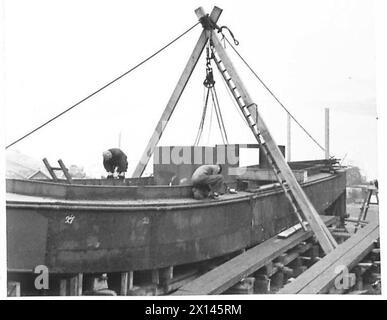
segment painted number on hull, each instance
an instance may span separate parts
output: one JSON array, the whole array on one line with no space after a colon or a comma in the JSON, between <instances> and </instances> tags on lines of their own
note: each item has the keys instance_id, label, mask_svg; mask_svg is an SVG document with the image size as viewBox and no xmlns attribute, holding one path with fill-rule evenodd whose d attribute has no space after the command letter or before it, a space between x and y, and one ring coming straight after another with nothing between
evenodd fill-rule
<instances>
[{"instance_id":1,"label":"painted number on hull","mask_svg":"<svg viewBox=\"0 0 387 320\"><path fill-rule=\"evenodd\" d=\"M71 214L71 215L66 216L65 219L65 223L68 224L72 224L75 218L75 216Z\"/></svg>"}]
</instances>

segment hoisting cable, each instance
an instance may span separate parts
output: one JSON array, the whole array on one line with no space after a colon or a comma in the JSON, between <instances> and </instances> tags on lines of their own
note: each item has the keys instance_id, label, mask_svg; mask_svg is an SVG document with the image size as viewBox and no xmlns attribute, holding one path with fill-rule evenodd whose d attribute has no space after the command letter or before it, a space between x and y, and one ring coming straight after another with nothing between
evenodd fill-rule
<instances>
[{"instance_id":1,"label":"hoisting cable","mask_svg":"<svg viewBox=\"0 0 387 320\"><path fill-rule=\"evenodd\" d=\"M222 126L220 120L219 111L213 97L212 89L211 91L212 101L216 116L220 132L223 143L225 144L225 140L224 133L222 129Z\"/></svg>"},{"instance_id":2,"label":"hoisting cable","mask_svg":"<svg viewBox=\"0 0 387 320\"><path fill-rule=\"evenodd\" d=\"M309 137L321 150L325 151L325 147L324 149L317 141L298 121L283 104L276 96L268 87L257 74L250 66L247 62L240 54L230 42L227 38L223 36L224 38L234 51L244 63L253 74L260 82L264 87L280 105L295 122Z\"/></svg>"},{"instance_id":3,"label":"hoisting cable","mask_svg":"<svg viewBox=\"0 0 387 320\"><path fill-rule=\"evenodd\" d=\"M206 98L204 104L202 116L197 135L195 141L195 145L199 144L203 129L206 114L209 95L211 93L212 108L211 111L211 121L212 119L212 111L215 110L215 111L222 140L224 144L228 144L228 139L226 131L222 114L220 109L219 102L214 85L215 85L215 81L213 75L213 71L211 63L212 56L210 52L210 42L208 42L206 49L206 76L203 84L206 90ZM210 128L211 130L212 120L210 124Z\"/></svg>"},{"instance_id":4,"label":"hoisting cable","mask_svg":"<svg viewBox=\"0 0 387 320\"><path fill-rule=\"evenodd\" d=\"M212 105L210 114L209 127L209 128L207 136L207 145L209 144L211 133L213 118L213 114L214 110L213 109L213 105Z\"/></svg>"},{"instance_id":5,"label":"hoisting cable","mask_svg":"<svg viewBox=\"0 0 387 320\"><path fill-rule=\"evenodd\" d=\"M218 110L219 117L218 122L221 131L221 133L223 129L223 137L224 135L223 143L224 141L227 145L229 143L228 140L227 134L223 118L221 111L219 102L218 97L216 92L215 87L213 87L211 92L213 101L214 101L214 104Z\"/></svg>"},{"instance_id":6,"label":"hoisting cable","mask_svg":"<svg viewBox=\"0 0 387 320\"><path fill-rule=\"evenodd\" d=\"M203 111L196 138L194 144L194 145L198 145L199 144L203 129L207 110L208 101L210 90L213 86L215 82L213 78L213 74L211 65L210 60L208 43L207 42L206 49L206 76L204 81L203 82L204 89L205 91L205 95Z\"/></svg>"},{"instance_id":7,"label":"hoisting cable","mask_svg":"<svg viewBox=\"0 0 387 320\"><path fill-rule=\"evenodd\" d=\"M202 114L201 120L199 126L198 132L194 143L194 146L196 146L199 144L203 130L205 120L207 109L209 95L209 91L207 88L206 93L206 95L204 99L203 113Z\"/></svg>"},{"instance_id":8,"label":"hoisting cable","mask_svg":"<svg viewBox=\"0 0 387 320\"><path fill-rule=\"evenodd\" d=\"M211 64L211 59L213 59L213 54L211 44L211 39L208 43L206 50L206 78L203 84L211 92L211 96L213 105L217 119L223 143L228 144L228 140L226 131L222 115L220 108L219 101L218 101L215 89L215 82L213 74L213 70Z\"/></svg>"},{"instance_id":9,"label":"hoisting cable","mask_svg":"<svg viewBox=\"0 0 387 320\"><path fill-rule=\"evenodd\" d=\"M123 73L95 91L79 101L63 111L50 119L24 135L6 146L6 149L14 145L50 123L79 105L84 102L111 85L117 81L133 71L148 61L167 48L185 35L197 26L201 22L197 22L192 26L175 38L155 52L127 71Z\"/></svg>"}]
</instances>

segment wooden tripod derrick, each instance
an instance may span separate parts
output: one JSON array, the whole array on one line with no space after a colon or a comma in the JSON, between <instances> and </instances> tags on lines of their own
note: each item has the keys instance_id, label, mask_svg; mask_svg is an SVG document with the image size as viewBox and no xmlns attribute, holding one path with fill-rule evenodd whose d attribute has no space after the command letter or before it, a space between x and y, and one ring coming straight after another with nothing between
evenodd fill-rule
<instances>
[{"instance_id":1,"label":"wooden tripod derrick","mask_svg":"<svg viewBox=\"0 0 387 320\"><path fill-rule=\"evenodd\" d=\"M205 47L209 41L214 54L214 60L231 93L234 97L257 141L261 146L273 168L275 174L303 228L305 229L302 216L306 219L321 245L322 248L326 254L330 252L337 247L337 243L321 219L318 213L298 183L293 173L279 149L263 119L259 113L256 105L250 96L221 43L214 29L222 11L222 10L216 6L208 17L201 7L194 11L202 24L204 28L180 78L147 146L143 153L142 157L133 174L133 177L140 177L151 157L175 108L194 69Z\"/></svg>"}]
</instances>

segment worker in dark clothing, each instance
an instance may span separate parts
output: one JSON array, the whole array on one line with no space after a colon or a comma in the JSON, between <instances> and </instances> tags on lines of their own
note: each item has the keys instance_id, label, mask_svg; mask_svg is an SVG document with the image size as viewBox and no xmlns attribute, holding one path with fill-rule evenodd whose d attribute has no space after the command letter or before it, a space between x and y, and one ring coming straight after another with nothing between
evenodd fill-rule
<instances>
[{"instance_id":1,"label":"worker in dark clothing","mask_svg":"<svg viewBox=\"0 0 387 320\"><path fill-rule=\"evenodd\" d=\"M103 165L108 174L107 178L110 179L114 178L114 172L117 170L119 180L120 179L124 179L126 171L127 171L128 163L126 154L121 150L118 148L113 148L103 152Z\"/></svg>"},{"instance_id":2,"label":"worker in dark clothing","mask_svg":"<svg viewBox=\"0 0 387 320\"><path fill-rule=\"evenodd\" d=\"M218 197L219 190L223 187L224 183L223 177L220 173L222 172L222 165L202 165L196 169L192 176L191 180L193 184L192 192L194 198L199 200L207 198L214 198Z\"/></svg>"}]
</instances>

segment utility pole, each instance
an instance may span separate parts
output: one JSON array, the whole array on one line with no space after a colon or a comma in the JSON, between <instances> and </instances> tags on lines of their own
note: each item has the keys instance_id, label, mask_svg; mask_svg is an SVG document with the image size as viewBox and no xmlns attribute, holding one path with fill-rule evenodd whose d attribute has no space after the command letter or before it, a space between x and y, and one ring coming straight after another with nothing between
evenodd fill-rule
<instances>
[{"instance_id":1,"label":"utility pole","mask_svg":"<svg viewBox=\"0 0 387 320\"><path fill-rule=\"evenodd\" d=\"M287 161L290 162L291 160L291 117L289 113L287 115Z\"/></svg>"},{"instance_id":2,"label":"utility pole","mask_svg":"<svg viewBox=\"0 0 387 320\"><path fill-rule=\"evenodd\" d=\"M325 108L325 159L329 159L330 158L329 145L330 144L329 141L329 108Z\"/></svg>"}]
</instances>

